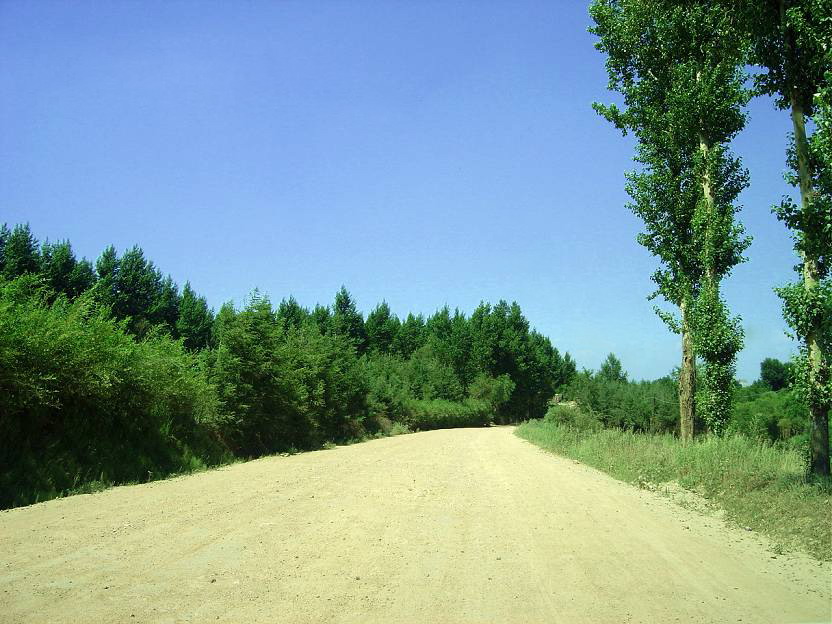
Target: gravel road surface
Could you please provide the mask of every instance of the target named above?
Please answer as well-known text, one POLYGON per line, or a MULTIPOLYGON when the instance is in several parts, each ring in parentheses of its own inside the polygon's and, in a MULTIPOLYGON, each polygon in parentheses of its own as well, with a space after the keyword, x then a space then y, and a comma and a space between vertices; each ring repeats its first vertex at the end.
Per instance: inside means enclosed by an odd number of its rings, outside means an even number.
POLYGON ((185 477, 67 498, 0 513, 0 622, 275 622, 528 623, 823 622, 832 619, 830 566, 800 555, 776 555, 757 534, 726 526, 719 518, 683 508, 662 495, 629 486, 576 462, 548 454, 514 436, 510 427, 432 431, 286 457, 270 457, 185 477))

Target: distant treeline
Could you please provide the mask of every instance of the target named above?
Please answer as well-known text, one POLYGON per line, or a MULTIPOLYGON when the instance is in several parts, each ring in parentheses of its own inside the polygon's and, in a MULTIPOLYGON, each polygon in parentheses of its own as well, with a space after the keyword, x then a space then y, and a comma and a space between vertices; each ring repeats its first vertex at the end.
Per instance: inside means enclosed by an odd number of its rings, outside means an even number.
MULTIPOLYGON (((642 433, 679 433, 678 369, 668 376, 652 381, 631 381, 620 360, 610 353, 598 371, 585 370, 576 374, 560 391, 563 401, 551 404, 546 419, 578 429, 617 429, 642 433)), ((726 424, 726 433, 743 435, 762 442, 782 444, 796 448, 804 448, 808 442, 809 424, 805 416, 805 408, 793 388, 793 366, 773 358, 767 358, 760 363, 760 378, 747 387, 736 383, 734 388, 735 402, 730 418, 726 424)), ((696 430, 703 431, 707 425, 697 417, 695 424, 696 430)))
POLYGON ((428 317, 411 314, 400 320, 383 301, 364 318, 343 286, 331 306, 302 307, 292 297, 274 305, 256 290, 241 309, 228 302, 215 314, 187 282, 181 290, 134 246, 121 254, 109 246, 94 263, 76 257, 68 241, 39 244, 27 225, 0 228, 0 439, 0 507, 23 504, 102 484, 139 481, 243 457, 308 448, 402 430, 512 422, 545 414, 548 399, 575 375, 576 366, 568 353, 561 355, 548 338, 531 329, 517 303, 480 304, 470 316, 444 307, 428 317))

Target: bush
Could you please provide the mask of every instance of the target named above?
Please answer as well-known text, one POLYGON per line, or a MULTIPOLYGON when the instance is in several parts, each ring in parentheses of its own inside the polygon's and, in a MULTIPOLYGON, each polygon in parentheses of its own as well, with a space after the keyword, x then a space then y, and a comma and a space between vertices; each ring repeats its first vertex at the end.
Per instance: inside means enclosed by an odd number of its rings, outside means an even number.
POLYGON ((71 304, 63 297, 50 306, 44 303, 47 294, 37 289, 37 282, 27 276, 0 286, 0 438, 4 439, 0 453, 0 506, 8 507, 54 496, 88 482, 120 483, 143 480, 219 462, 228 454, 211 434, 218 423, 218 399, 197 358, 186 352, 179 343, 155 333, 140 343, 125 334, 123 324, 115 322, 83 296, 71 304))
POLYGON ((493 422, 493 410, 487 402, 473 399, 467 399, 462 402, 455 402, 438 399, 432 400, 410 400, 405 404, 406 414, 405 424, 412 430, 427 430, 445 428, 468 427, 477 427, 489 425, 493 422))
POLYGON ((269 301, 256 295, 240 313, 225 305, 217 317, 217 350, 206 355, 212 380, 217 386, 225 420, 222 436, 237 453, 246 457, 290 449, 313 448, 327 441, 338 442, 360 437, 366 432, 362 423, 366 410, 367 384, 352 343, 346 337, 321 333, 312 321, 288 327, 277 319, 269 301))
POLYGON ((734 412, 728 426, 729 432, 740 433, 759 440, 771 442, 788 439, 805 433, 808 422, 806 409, 790 389, 783 389, 777 392, 758 387, 738 391, 734 412))
POLYGON ((669 432, 677 430, 679 416, 678 395, 676 381, 668 377, 653 381, 630 382, 621 378, 614 380, 600 374, 594 375, 587 371, 576 375, 563 390, 564 397, 575 402, 585 411, 592 412, 604 426, 651 433, 669 432))
POLYGON ((557 425, 572 428, 581 431, 596 431, 602 429, 602 423, 595 415, 588 411, 581 410, 574 404, 551 404, 544 418, 545 421, 553 423, 557 425))

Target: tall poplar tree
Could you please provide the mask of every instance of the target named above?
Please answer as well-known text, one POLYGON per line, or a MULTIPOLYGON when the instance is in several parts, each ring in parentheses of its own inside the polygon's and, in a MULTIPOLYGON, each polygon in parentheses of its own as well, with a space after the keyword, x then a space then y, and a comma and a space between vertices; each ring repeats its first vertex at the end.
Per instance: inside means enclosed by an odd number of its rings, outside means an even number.
POLYGON ((789 172, 786 177, 788 182, 799 189, 799 204, 786 197, 775 209, 776 214, 792 232, 801 263, 797 268, 800 280, 777 290, 783 301, 784 315, 802 346, 795 367, 796 386, 808 408, 810 424, 810 469, 816 475, 830 475, 828 417, 832 402, 832 299, 832 117, 832 2, 828 0, 769 0, 765 2, 747 0, 747 27, 753 38, 753 61, 765 70, 756 80, 760 92, 774 96, 777 108, 790 111, 793 130, 788 155, 789 172), (807 118, 814 122, 815 132, 807 136, 807 118))
POLYGON ((701 287, 694 308, 694 334, 697 351, 706 364, 699 404, 704 418, 712 432, 722 432, 730 417, 732 408, 736 357, 744 342, 739 318, 731 316, 720 292, 721 281, 730 274, 734 266, 744 261, 742 254, 750 243, 741 224, 735 221, 737 196, 748 186, 748 173, 727 146, 746 124, 744 109, 751 95, 745 87, 746 75, 744 67, 748 39, 740 25, 741 9, 732 1, 702 0, 698 2, 665 2, 667 13, 678 28, 673 46, 675 56, 673 100, 678 103, 683 123, 698 139, 698 149, 695 153, 694 169, 699 195, 693 223, 696 245, 703 271, 701 287))
POLYGON ((744 173, 725 145, 743 125, 742 106, 747 96, 742 88, 741 54, 725 44, 733 40, 731 13, 717 3, 644 0, 595 0, 589 11, 596 24, 590 30, 601 39, 595 46, 607 55, 608 87, 623 94, 624 108, 594 104, 595 109, 624 133, 631 131, 638 141, 635 159, 641 168, 628 174, 627 190, 633 200, 629 207, 644 221, 645 231, 637 238, 662 264, 652 277, 658 288, 650 298, 660 296, 679 308, 679 318, 656 309, 662 319, 683 338, 679 385, 681 438, 693 437, 696 378, 695 367, 697 351, 706 362, 705 391, 701 394, 703 415, 713 429, 719 429, 730 408, 734 357, 742 342, 737 322, 729 318, 719 292, 719 282, 739 260, 748 243, 734 219, 734 200, 746 183, 744 173))

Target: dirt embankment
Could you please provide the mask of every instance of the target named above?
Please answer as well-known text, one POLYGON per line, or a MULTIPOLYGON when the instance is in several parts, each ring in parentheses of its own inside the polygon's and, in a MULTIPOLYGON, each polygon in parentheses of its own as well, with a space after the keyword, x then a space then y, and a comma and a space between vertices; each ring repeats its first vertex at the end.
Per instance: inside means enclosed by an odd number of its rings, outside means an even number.
POLYGON ((655 622, 799 622, 831 620, 830 566, 802 556, 773 554, 756 534, 726 527, 719 519, 681 508, 657 494, 633 488, 577 463, 550 455, 513 436, 510 428, 433 431, 289 457, 268 458, 183 478, 74 497, 0 513, 0 621, 21 622, 543 622, 586 623, 655 622))

